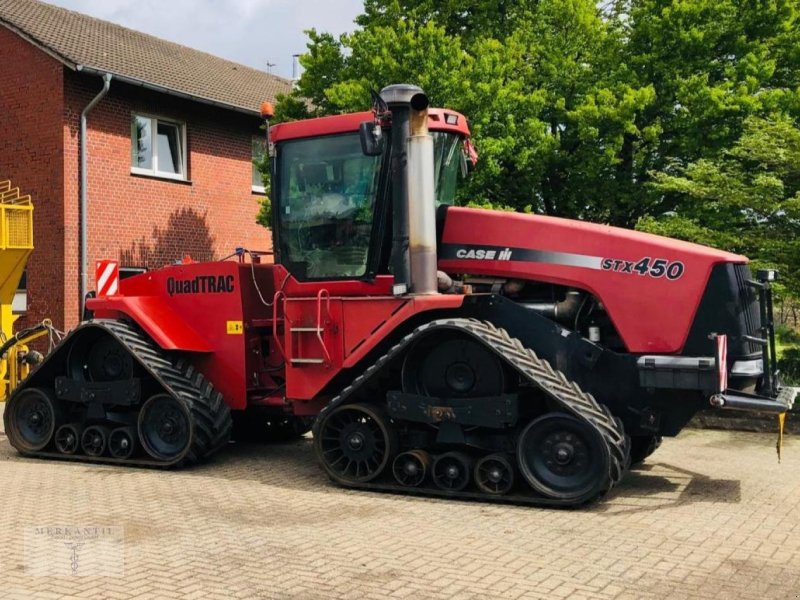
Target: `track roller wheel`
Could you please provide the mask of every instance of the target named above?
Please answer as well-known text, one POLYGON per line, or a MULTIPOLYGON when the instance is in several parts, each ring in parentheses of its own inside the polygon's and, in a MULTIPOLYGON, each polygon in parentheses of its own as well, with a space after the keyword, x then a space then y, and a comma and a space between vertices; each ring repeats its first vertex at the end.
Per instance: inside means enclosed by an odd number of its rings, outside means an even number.
POLYGON ((60 414, 54 397, 46 390, 39 388, 29 388, 12 397, 5 409, 5 429, 11 445, 23 452, 35 452, 44 449, 50 441, 56 429, 60 414))
POLYGON ((138 432, 141 443, 146 452, 155 459, 167 462, 173 462, 178 460, 188 453, 192 441, 193 433, 192 418, 189 408, 182 402, 168 394, 161 393, 150 397, 141 408, 138 421, 138 432))
POLYGON ((60 426, 56 431, 54 441, 56 449, 63 454, 71 455, 76 453, 80 446, 81 438, 83 430, 82 426, 73 423, 60 426))
POLYGON ((598 432, 585 422, 564 413, 552 412, 539 417, 527 425, 519 437, 517 452, 518 463, 523 476, 533 489, 548 497, 568 501, 589 500, 607 488, 610 475, 610 458, 608 446, 598 432))
POLYGON ((108 444, 109 452, 112 457, 119 459, 128 459, 133 455, 136 448, 136 433, 134 427, 118 427, 109 433, 108 444))
POLYGON ((448 452, 437 457, 434 461, 432 470, 434 483, 441 489, 451 491, 461 491, 467 486, 470 480, 471 462, 468 456, 460 452, 448 452))
POLYGON ((425 480, 430 469, 431 461, 430 455, 424 450, 417 449, 404 452, 397 456, 394 461, 392 470, 396 481, 402 485, 412 487, 417 487, 425 480))
POLYGON ((397 450, 396 435, 384 413, 378 407, 366 404, 347 404, 338 407, 324 417, 319 426, 319 435, 315 439, 315 446, 323 467, 330 477, 343 484, 361 483, 371 481, 381 474, 397 450))
POLYGON ((86 455, 92 457, 100 457, 105 453, 108 443, 109 429, 101 425, 94 425, 86 428, 81 437, 81 448, 86 455))
POLYGON ((484 492, 491 495, 502 495, 507 493, 512 489, 514 482, 514 468, 511 462, 502 454, 497 453, 486 456, 479 460, 475 467, 474 476, 475 481, 479 489, 484 492))

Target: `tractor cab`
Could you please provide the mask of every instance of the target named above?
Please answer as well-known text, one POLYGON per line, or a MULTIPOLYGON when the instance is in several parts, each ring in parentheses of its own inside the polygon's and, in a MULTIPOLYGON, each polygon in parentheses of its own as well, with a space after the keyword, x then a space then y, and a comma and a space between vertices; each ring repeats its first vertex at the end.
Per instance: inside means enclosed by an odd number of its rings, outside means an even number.
MULTIPOLYGON (((343 279, 368 279, 390 271, 392 225, 393 157, 392 129, 388 120, 377 120, 372 111, 282 124, 271 127, 273 231, 276 260, 300 281, 343 279), (359 128, 370 121, 380 127, 382 140, 377 152, 365 154, 359 128)), ((435 206, 454 204, 458 180, 466 174, 468 157, 475 156, 469 145, 469 130, 464 115, 443 109, 428 109, 428 128, 433 139, 435 206)))

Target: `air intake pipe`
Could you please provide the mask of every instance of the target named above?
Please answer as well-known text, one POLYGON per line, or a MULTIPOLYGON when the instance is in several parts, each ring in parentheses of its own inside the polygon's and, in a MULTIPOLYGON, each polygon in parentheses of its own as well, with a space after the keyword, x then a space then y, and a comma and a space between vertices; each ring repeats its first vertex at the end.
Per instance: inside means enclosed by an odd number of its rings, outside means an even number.
POLYGON ((386 87, 380 93, 392 113, 393 226, 393 264, 396 286, 406 286, 405 291, 416 295, 437 294, 437 273, 433 139, 428 130, 428 112, 429 100, 421 88, 412 85, 400 84, 386 87))

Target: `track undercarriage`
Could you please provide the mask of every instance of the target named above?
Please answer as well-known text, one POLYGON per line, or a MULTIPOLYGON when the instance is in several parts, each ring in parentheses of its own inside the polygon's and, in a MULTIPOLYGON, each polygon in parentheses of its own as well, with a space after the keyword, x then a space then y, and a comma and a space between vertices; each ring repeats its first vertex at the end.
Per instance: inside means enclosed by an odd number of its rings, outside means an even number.
MULTIPOLYGON (((314 448, 323 467, 332 479, 343 486, 373 490, 553 506, 576 506, 600 498, 618 482, 632 461, 639 461, 655 447, 626 437, 621 420, 515 338, 485 320, 455 318, 430 322, 415 329, 359 375, 316 419, 314 448)), ((5 426, 11 444, 23 455, 151 467, 174 467, 201 461, 225 445, 233 432, 237 439, 248 441, 285 441, 306 433, 312 422, 307 418, 276 418, 256 407, 233 414, 218 391, 187 360, 164 351, 133 325, 114 320, 93 320, 78 327, 12 396, 5 412, 5 426)))
POLYGON ((231 414, 220 393, 186 360, 168 355, 134 327, 121 321, 97 320, 84 323, 70 334, 48 359, 47 363, 18 388, 8 402, 4 415, 5 429, 11 444, 23 455, 155 467, 174 467, 201 461, 228 443, 231 431, 231 414))
POLYGON ((333 481, 348 487, 386 491, 555 506, 577 506, 606 494, 621 478, 631 461, 631 445, 619 418, 518 341, 490 323, 469 319, 449 319, 430 322, 414 330, 371 366, 324 409, 315 426, 315 449, 322 465, 333 481))

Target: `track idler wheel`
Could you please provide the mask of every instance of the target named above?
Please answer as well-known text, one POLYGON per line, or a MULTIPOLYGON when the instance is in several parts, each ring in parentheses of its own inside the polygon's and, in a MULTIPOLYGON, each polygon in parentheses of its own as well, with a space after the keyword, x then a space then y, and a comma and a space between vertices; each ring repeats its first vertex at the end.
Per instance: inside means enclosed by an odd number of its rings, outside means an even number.
POLYGON ((108 442, 109 454, 113 457, 119 459, 128 459, 134 454, 136 447, 136 430, 132 427, 118 427, 109 434, 108 442))
POLYGON ((81 448, 86 455, 92 457, 101 457, 105 452, 108 444, 109 428, 101 425, 92 425, 85 429, 81 437, 81 448))
POLYGON ((315 446, 325 471, 335 480, 344 484, 364 483, 372 480, 382 473, 396 452, 396 435, 383 411, 378 407, 367 404, 347 404, 338 407, 324 417, 319 426, 319 435, 315 437, 315 446))
POLYGON ((150 397, 141 408, 138 421, 138 428, 139 438, 144 449, 152 457, 158 460, 171 463, 180 460, 189 451, 194 433, 192 416, 188 407, 182 402, 168 394, 162 393, 150 397))
POLYGON ((502 495, 507 493, 512 489, 514 482, 514 468, 511 462, 503 455, 498 453, 486 456, 479 460, 475 467, 474 478, 479 489, 484 492, 491 495, 502 495))
POLYGON ((607 488, 610 475, 610 456, 608 446, 596 430, 581 420, 560 412, 552 412, 537 418, 526 426, 518 439, 517 456, 520 470, 524 478, 533 489, 547 497, 567 501, 580 501, 589 500, 607 488))
POLYGON ((22 452, 36 452, 45 448, 53 436, 60 418, 60 413, 54 397, 48 391, 38 388, 27 388, 11 398, 5 410, 5 426, 7 435, 12 446, 22 452))
POLYGON ((418 449, 404 452, 398 455, 393 462, 393 473, 397 482, 404 486, 417 487, 423 483, 426 478, 431 466, 431 457, 426 451, 418 449))
POLYGON ((461 491, 469 484, 471 469, 471 462, 468 456, 460 452, 448 452, 437 457, 434 461, 432 470, 433 480, 437 487, 443 490, 452 491, 461 491))
POLYGON ((80 446, 83 429, 81 425, 73 423, 60 426, 56 431, 54 441, 56 449, 63 454, 72 455, 76 453, 80 446))

